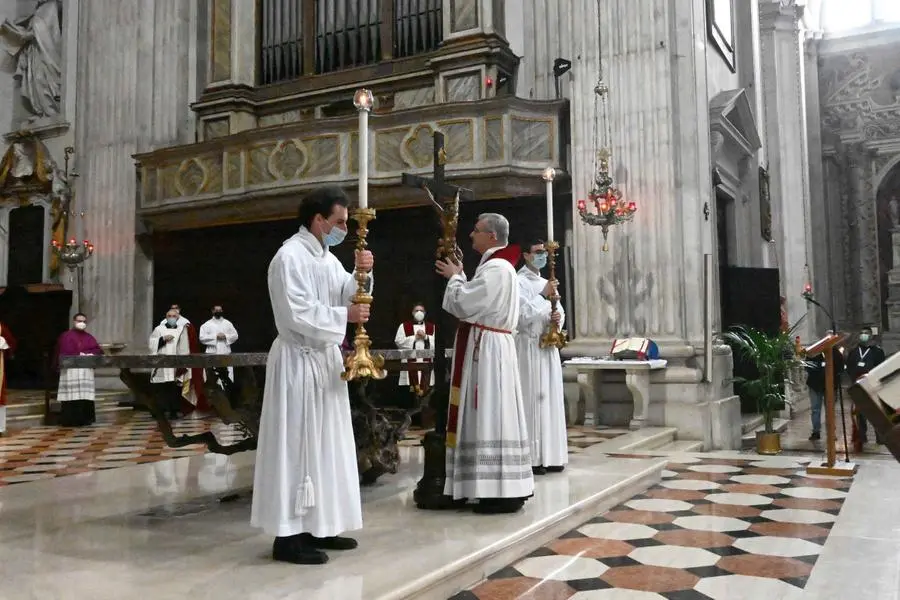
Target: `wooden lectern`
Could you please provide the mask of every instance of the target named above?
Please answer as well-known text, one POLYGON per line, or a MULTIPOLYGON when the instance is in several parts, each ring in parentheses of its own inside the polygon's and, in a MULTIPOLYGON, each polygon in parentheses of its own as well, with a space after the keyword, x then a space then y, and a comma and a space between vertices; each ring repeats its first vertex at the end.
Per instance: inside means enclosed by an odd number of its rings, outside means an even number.
POLYGON ((847 335, 838 333, 826 336, 805 349, 806 356, 810 357, 823 354, 825 361, 825 402, 826 434, 826 461, 812 461, 807 468, 807 474, 842 476, 849 476, 854 474, 857 468, 856 464, 836 460, 835 387, 835 379, 838 375, 835 371, 833 352, 835 347, 845 339, 847 335))

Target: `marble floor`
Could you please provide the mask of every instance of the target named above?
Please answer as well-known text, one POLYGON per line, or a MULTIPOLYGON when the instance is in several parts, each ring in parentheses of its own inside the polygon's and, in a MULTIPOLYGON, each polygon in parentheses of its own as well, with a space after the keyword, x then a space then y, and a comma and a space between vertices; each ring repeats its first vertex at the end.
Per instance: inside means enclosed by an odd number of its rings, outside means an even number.
POLYGON ((422 469, 422 448, 404 447, 402 471, 363 489, 365 528, 358 533, 359 550, 332 554, 328 565, 307 568, 273 562, 270 558, 272 540, 249 527, 253 452, 232 456, 200 455, 32 482, 0 488, 0 564, 4 564, 0 587, 0 598, 122 600, 136 599, 217 598, 332 600, 387 600, 391 598, 443 598, 462 588, 451 581, 455 573, 465 571, 472 584, 516 557, 503 554, 513 544, 531 545, 517 557, 546 542, 534 536, 559 526, 549 540, 660 480, 665 461, 646 457, 610 459, 576 455, 565 472, 541 477, 534 497, 520 513, 488 517, 463 510, 436 512, 416 510, 411 495, 422 469))
MULTIPOLYGON (((72 428, 52 426, 33 427, 13 432, 0 439, 0 487, 13 484, 87 473, 92 471, 117 468, 121 466, 156 462, 173 458, 203 454, 207 448, 200 444, 171 449, 166 445, 153 420, 148 414, 137 412, 103 418, 91 426, 72 428)), ((218 418, 185 418, 173 423, 173 432, 178 436, 212 431, 222 443, 231 443, 242 439, 243 435, 233 427, 222 424, 218 418)))
POLYGON ((535 496, 519 514, 492 518, 459 511, 438 513, 415 510, 411 494, 422 468, 422 449, 414 445, 402 447, 402 470, 363 490, 365 528, 355 534, 362 544, 356 552, 334 553, 325 567, 299 567, 270 561, 271 540, 249 527, 250 488, 253 475, 253 452, 228 457, 198 453, 178 458, 161 457, 143 464, 114 460, 117 466, 0 487, 0 599, 35 600, 217 599, 398 600, 402 598, 492 600, 660 600, 732 599, 737 600, 900 600, 900 465, 893 461, 864 457, 853 479, 806 477, 802 467, 813 455, 766 457, 740 452, 603 454, 599 445, 584 443, 565 472, 539 478, 535 496))
POLYGON ((786 599, 799 597, 821 553, 851 487, 852 479, 805 476, 803 458, 733 459, 686 456, 669 460, 662 483, 572 530, 512 565, 502 568, 473 590, 454 595, 453 600, 500 600, 520 598, 539 600, 635 598, 645 600, 727 600, 786 599))
MULTIPOLYGON (((128 412, 100 417, 97 424, 79 428, 44 426, 15 431, 0 439, 0 487, 8 485, 151 462, 206 453, 205 445, 198 444, 173 449, 166 445, 153 419, 145 412, 128 412)), ((173 431, 176 436, 202 433, 211 430, 222 443, 235 443, 244 437, 240 431, 231 426, 225 425, 216 417, 187 417, 172 423, 173 431)), ((568 430, 570 454, 574 454, 625 434, 628 430, 574 426, 568 430)), ((411 429, 399 444, 403 446, 419 446, 425 432, 420 429, 411 429)))
MULTIPOLYGON (((810 410, 806 409, 795 414, 781 435, 782 439, 782 447, 786 450, 808 452, 824 452, 824 413, 822 426, 823 432, 821 441, 810 441, 809 438, 812 428, 810 410)), ((876 443, 874 431, 870 426, 867 438, 868 442, 864 445, 862 454, 868 456, 882 456, 892 458, 889 450, 884 446, 876 443)), ((853 451, 852 432, 849 397, 845 393, 844 421, 851 458, 855 455, 853 451)), ((836 448, 839 453, 843 453, 845 447, 844 443, 840 408, 836 412, 836 448)))

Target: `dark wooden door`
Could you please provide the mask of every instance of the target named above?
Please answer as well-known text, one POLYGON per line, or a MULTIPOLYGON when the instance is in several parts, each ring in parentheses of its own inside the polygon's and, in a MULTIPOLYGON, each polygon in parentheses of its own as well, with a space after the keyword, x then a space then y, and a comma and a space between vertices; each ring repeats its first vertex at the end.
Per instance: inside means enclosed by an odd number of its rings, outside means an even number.
POLYGON ((45 208, 41 206, 34 205, 12 209, 9 214, 9 257, 7 281, 7 286, 42 283, 44 278, 43 265, 45 252, 44 237, 45 208))

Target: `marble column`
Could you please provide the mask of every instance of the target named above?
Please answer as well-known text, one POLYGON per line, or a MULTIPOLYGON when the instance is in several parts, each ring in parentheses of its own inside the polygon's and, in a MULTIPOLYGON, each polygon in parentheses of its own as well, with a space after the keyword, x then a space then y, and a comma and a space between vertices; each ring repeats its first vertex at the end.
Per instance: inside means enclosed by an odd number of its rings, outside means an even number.
MULTIPOLYGON (((807 312, 807 305, 801 295, 808 278, 815 276, 810 249, 810 208, 804 78, 799 22, 804 7, 778 2, 760 3, 761 37, 761 56, 763 76, 764 122, 768 144, 770 191, 773 207, 773 229, 780 273, 782 295, 787 299, 788 319, 792 325, 807 312)), ((818 338, 813 321, 805 318, 797 333, 804 342, 818 338)))
POLYGON ((146 256, 136 250, 136 176, 132 154, 154 148, 193 140, 193 123, 190 109, 189 82, 197 70, 188 57, 197 22, 192 19, 191 0, 94 0, 82 3, 79 24, 76 148, 80 176, 76 184, 76 194, 86 213, 86 235, 96 244, 95 256, 86 263, 83 306, 92 317, 92 330, 101 342, 133 345, 137 351, 144 349, 153 317, 150 313, 153 291, 147 288, 147 273, 153 271, 146 256))
POLYGON ((858 259, 850 264, 857 265, 858 281, 855 292, 857 296, 856 305, 860 308, 853 325, 869 324, 881 328, 881 303, 878 246, 878 232, 876 198, 876 192, 873 185, 874 171, 874 153, 866 147, 860 140, 847 146, 851 184, 853 220, 857 245, 858 259))
MULTIPOLYGON (((816 295, 837 319, 836 310, 840 303, 837 297, 837 287, 834 281, 834 267, 840 256, 840 240, 836 238, 833 232, 833 220, 825 190, 825 173, 823 157, 819 79, 819 46, 821 42, 821 32, 805 32, 804 52, 805 96, 807 112, 808 157, 811 230, 815 233, 810 240, 814 277, 812 282, 816 295)), ((826 315, 817 310, 814 321, 816 331, 821 332, 831 327, 826 315)))
MULTIPOLYGON (((707 98, 704 13, 703 0, 600 0, 604 74, 610 89, 608 104, 612 138, 598 141, 611 149, 613 174, 626 199, 639 205, 634 222, 610 229, 608 254, 602 251, 603 241, 599 229, 575 223, 577 337, 572 344, 580 351, 608 349, 608 339, 635 334, 655 338, 661 345, 686 352, 703 345, 703 275, 703 254, 711 251, 712 222, 703 219, 703 205, 712 203, 709 122, 707 98)), ((574 198, 584 198, 592 185, 596 148, 597 99, 592 89, 598 77, 597 37, 592 27, 579 27, 582 37, 572 45, 582 53, 572 72, 572 169, 574 198)), ((571 22, 597 23, 594 0, 580 0, 570 14, 571 22)))

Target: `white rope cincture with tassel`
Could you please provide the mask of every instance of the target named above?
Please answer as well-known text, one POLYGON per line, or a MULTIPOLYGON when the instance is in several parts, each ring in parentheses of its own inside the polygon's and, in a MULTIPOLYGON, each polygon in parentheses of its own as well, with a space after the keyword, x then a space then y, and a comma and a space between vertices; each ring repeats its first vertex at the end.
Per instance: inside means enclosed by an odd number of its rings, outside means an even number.
POLYGON ((311 477, 307 475, 302 484, 298 486, 297 490, 295 508, 295 513, 299 516, 306 515, 309 509, 315 507, 315 489, 311 477))

